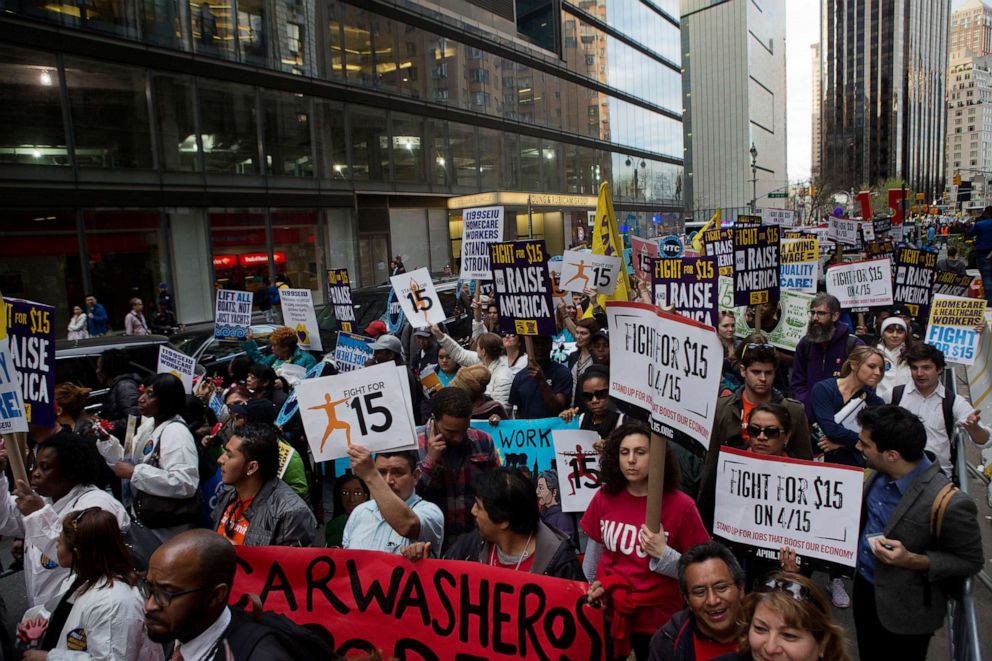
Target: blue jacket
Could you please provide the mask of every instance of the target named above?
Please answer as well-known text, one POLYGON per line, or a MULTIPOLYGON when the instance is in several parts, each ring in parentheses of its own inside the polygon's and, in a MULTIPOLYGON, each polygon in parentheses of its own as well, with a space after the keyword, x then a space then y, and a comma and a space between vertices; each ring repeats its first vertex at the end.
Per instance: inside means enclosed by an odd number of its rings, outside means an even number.
POLYGON ((790 384, 794 398, 804 403, 807 418, 813 420, 810 397, 813 386, 820 381, 834 376, 840 369, 852 348, 864 343, 850 334, 848 325, 837 321, 832 338, 824 346, 819 343, 810 342, 806 335, 798 343, 794 357, 790 384))
MULTIPOLYGON (((855 446, 858 441, 858 434, 835 421, 835 415, 846 406, 835 379, 830 378, 821 381, 812 388, 809 405, 812 409, 812 421, 819 424, 825 435, 833 442, 845 446, 830 453, 826 458, 828 462, 861 467, 865 466, 863 457, 855 446)), ((885 404, 873 391, 864 391, 865 407, 871 407, 885 404)))
POLYGON ((96 336, 106 334, 108 330, 108 316, 103 305, 97 302, 94 307, 87 307, 87 314, 88 316, 91 312, 93 316, 87 318, 87 328, 90 336, 96 336))
POLYGON ((975 249, 981 251, 992 251, 992 218, 988 218, 976 222, 967 228, 966 233, 967 236, 976 238, 975 249))

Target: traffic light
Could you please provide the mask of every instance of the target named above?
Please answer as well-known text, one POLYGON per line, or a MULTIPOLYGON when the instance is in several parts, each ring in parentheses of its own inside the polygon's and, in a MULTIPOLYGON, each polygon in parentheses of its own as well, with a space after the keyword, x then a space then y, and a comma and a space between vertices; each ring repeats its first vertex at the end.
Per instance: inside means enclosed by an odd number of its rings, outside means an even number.
POLYGON ((953 182, 955 186, 960 186, 962 181, 962 178, 960 174, 956 174, 953 178, 953 182))

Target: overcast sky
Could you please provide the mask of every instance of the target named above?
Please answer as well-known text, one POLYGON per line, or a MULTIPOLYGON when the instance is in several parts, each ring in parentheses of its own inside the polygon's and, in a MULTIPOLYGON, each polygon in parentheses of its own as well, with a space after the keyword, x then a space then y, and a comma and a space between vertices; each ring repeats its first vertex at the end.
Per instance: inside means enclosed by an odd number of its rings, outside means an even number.
MULTIPOLYGON (((811 159, 811 81, 812 72, 811 45, 819 40, 819 22, 820 0, 787 0, 787 109, 788 173, 790 180, 809 179, 811 159)), ((952 0, 952 10, 959 8, 966 0, 952 0)))

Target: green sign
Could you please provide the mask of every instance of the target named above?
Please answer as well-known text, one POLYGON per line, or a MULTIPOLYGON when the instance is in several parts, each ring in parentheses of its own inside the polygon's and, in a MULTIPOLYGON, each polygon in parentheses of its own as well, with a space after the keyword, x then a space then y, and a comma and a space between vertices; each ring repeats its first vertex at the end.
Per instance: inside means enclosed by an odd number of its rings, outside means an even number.
POLYGON ((788 197, 787 192, 782 191, 780 192, 771 192, 768 194, 768 198, 786 198, 788 197))

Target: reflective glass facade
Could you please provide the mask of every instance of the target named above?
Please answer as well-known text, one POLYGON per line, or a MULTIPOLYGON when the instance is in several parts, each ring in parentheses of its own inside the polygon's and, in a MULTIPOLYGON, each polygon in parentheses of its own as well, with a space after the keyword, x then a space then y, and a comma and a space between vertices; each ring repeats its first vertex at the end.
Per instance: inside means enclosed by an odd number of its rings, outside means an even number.
MULTIPOLYGON (((558 27, 551 42, 538 30, 542 22, 479 21, 479 8, 462 14, 453 0, 375 0, 357 5, 341 0, 121 0, 81 4, 72 0, 0 0, 0 98, 0 188, 17 189, 17 200, 0 200, 0 219, 6 224, 5 206, 40 208, 55 185, 61 213, 79 214, 95 205, 126 209, 145 190, 155 190, 164 214, 172 207, 207 216, 210 208, 252 207, 283 215, 297 206, 315 215, 335 207, 350 217, 350 226, 336 214, 333 226, 360 252, 362 238, 389 237, 391 219, 374 208, 443 207, 444 196, 501 190, 594 195, 601 181, 612 181, 617 205, 643 216, 681 208, 682 167, 681 68, 677 3, 673 0, 572 0, 549 4, 558 27)), ((267 269, 277 273, 280 266, 270 254, 267 269)), ((268 247, 280 237, 263 236, 268 247)))

